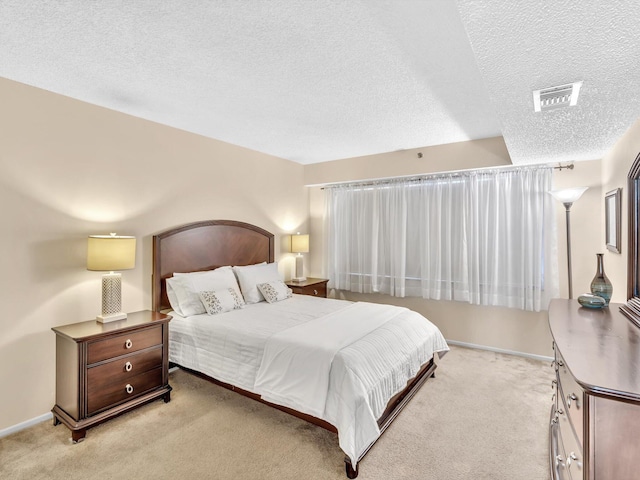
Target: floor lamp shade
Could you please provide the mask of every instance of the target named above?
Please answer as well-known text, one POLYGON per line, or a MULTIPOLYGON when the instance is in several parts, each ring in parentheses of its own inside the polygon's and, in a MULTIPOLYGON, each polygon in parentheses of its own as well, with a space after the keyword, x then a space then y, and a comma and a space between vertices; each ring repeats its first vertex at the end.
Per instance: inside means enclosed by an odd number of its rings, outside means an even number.
POLYGON ((121 311, 121 274, 115 271, 133 269, 135 265, 136 238, 131 236, 119 236, 112 234, 110 235, 99 235, 89 236, 87 250, 87 269, 91 271, 102 271, 111 272, 102 276, 102 314, 98 316, 97 320, 103 323, 117 320, 126 319, 126 314, 121 311))
POLYGON ((571 204, 578 200, 582 195, 589 187, 576 187, 574 188, 569 188, 560 190, 556 190, 549 192, 555 199, 563 203, 569 203, 571 204))
POLYGON ((299 234, 291 235, 291 253, 297 253, 296 260, 295 275, 292 280, 296 282, 302 282, 307 279, 304 275, 303 258, 302 253, 309 253, 309 234, 299 234))

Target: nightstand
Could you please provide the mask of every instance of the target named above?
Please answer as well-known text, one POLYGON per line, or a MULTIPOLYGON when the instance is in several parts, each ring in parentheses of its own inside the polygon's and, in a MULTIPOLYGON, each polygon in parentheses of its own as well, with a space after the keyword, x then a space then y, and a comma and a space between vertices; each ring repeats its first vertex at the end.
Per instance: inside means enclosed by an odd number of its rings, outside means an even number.
POLYGON ((293 293, 297 294, 315 296, 326 298, 327 296, 327 285, 328 279, 314 278, 308 278, 302 282, 296 282, 290 281, 286 282, 287 286, 292 289, 293 293))
POLYGON ((171 389, 168 383, 168 326, 171 316, 146 310, 127 314, 127 319, 103 324, 94 320, 52 328, 56 335, 56 404, 52 410, 55 425, 62 423, 72 431, 72 441, 77 442, 84 440, 87 429, 162 396, 165 402, 169 402, 171 389))

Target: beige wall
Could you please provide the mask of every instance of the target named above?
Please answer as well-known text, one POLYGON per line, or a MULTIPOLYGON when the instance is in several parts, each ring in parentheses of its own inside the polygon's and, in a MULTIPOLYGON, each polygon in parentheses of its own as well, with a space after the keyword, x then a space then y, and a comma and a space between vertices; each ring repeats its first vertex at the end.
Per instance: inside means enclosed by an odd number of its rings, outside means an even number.
MULTIPOLYGON (((434 301, 412 298, 401 299, 377 294, 363 295, 340 291, 332 294, 340 298, 399 304, 420 312, 438 326, 448 340, 537 355, 550 356, 552 352, 546 312, 527 312, 515 309, 475 306, 460 302, 434 301)), ((501 137, 412 150, 306 166, 305 181, 311 185, 334 182, 469 169, 483 167, 511 165, 510 159, 501 137), (417 152, 423 152, 423 159, 417 159, 417 152)), ((602 225, 601 196, 601 161, 577 162, 573 170, 554 171, 554 188, 564 188, 572 186, 589 186, 590 188, 572 208, 572 246, 574 297, 589 290, 589 285, 595 271, 595 253, 603 250, 599 242, 602 225)), ((326 278, 325 262, 326 250, 323 240, 324 193, 319 186, 310 187, 310 214, 309 221, 313 252, 309 264, 309 274, 326 278)), ((561 296, 567 298, 567 286, 565 210, 562 204, 557 204, 558 268, 561 296)))
POLYGON ((502 136, 485 139, 405 150, 376 155, 372 155, 309 165, 305 166, 305 185, 313 185, 356 180, 372 179, 399 176, 459 170, 506 165, 511 165, 511 161, 502 136), (422 157, 417 156, 422 153, 422 157))
MULTIPOLYGON (((616 253, 603 249, 604 255, 605 272, 613 285, 613 301, 623 303, 627 300, 627 272, 628 244, 628 197, 627 176, 633 162, 640 152, 640 118, 629 129, 604 158, 602 171, 603 195, 617 188, 622 188, 622 212, 621 253, 616 253)), ((604 229, 601 234, 601 243, 605 242, 604 229)))
POLYGON ((0 319, 0 382, 3 392, 0 408, 0 430, 44 414, 52 408, 55 398, 55 339, 50 327, 91 319, 100 311, 100 273, 85 270, 86 235, 113 232, 137 236, 138 240, 136 269, 123 272, 123 310, 128 311, 150 308, 151 240, 152 234, 183 223, 208 219, 232 219, 256 224, 276 234, 277 255, 283 275, 289 276, 293 257, 280 247, 289 232, 306 229, 309 202, 301 165, 149 122, 6 80, 0 79, 0 203, 2 210, 0 301, 3 310, 0 319))
MULTIPOLYGON (((9 81, 0 78, 0 200, 2 215, 0 300, 3 306, 0 342, 0 382, 10 394, 4 394, 0 410, 0 430, 49 412, 55 400, 55 347, 51 327, 93 318, 100 310, 100 273, 85 271, 86 235, 113 231, 138 237, 137 268, 123 273, 123 308, 126 312, 150 307, 151 238, 154 233, 183 223, 206 219, 234 219, 256 224, 276 234, 276 258, 285 277, 290 277, 294 262, 286 247, 289 232, 309 230, 312 250, 306 260, 307 275, 325 276, 322 234, 323 190, 303 185, 494 166, 511 164, 501 137, 305 166, 163 126, 9 81)), ((380 295, 339 294, 346 298, 395 303, 413 308, 431 319, 449 339, 535 354, 551 355, 546 313, 531 313, 510 309, 416 299, 397 299, 380 295)), ((626 172, 640 148, 640 123, 636 123, 604 160, 576 163, 576 169, 556 172, 556 188, 585 185, 591 188, 572 208, 574 295, 587 291, 595 269, 595 253, 604 251, 603 192, 625 185, 626 172)), ((626 281, 626 225, 623 221, 623 255, 606 253, 605 267, 614 285, 614 299, 623 300, 626 281)), ((566 295, 566 271, 564 239, 564 208, 557 206, 558 265, 562 295, 566 295)))

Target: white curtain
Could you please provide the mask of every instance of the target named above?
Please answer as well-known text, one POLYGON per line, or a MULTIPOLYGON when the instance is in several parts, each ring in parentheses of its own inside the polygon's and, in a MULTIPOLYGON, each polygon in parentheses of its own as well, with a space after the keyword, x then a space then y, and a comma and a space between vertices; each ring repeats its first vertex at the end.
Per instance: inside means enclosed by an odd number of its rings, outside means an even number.
POLYGON ((371 185, 332 186, 326 189, 326 223, 329 284, 334 288, 364 293, 379 292, 401 297, 416 296, 431 299, 458 300, 483 305, 497 305, 538 311, 547 308, 549 299, 557 295, 556 240, 553 198, 546 193, 551 189, 552 168, 529 167, 503 171, 482 171, 406 180, 387 181, 371 185))

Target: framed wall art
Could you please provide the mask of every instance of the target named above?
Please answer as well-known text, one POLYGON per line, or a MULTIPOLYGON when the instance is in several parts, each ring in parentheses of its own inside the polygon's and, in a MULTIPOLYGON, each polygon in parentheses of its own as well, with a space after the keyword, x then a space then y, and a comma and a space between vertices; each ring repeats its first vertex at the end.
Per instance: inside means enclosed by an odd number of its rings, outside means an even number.
POLYGON ((616 253, 621 253, 621 195, 622 189, 618 188, 609 192, 605 195, 605 227, 606 231, 605 236, 607 249, 616 253))

